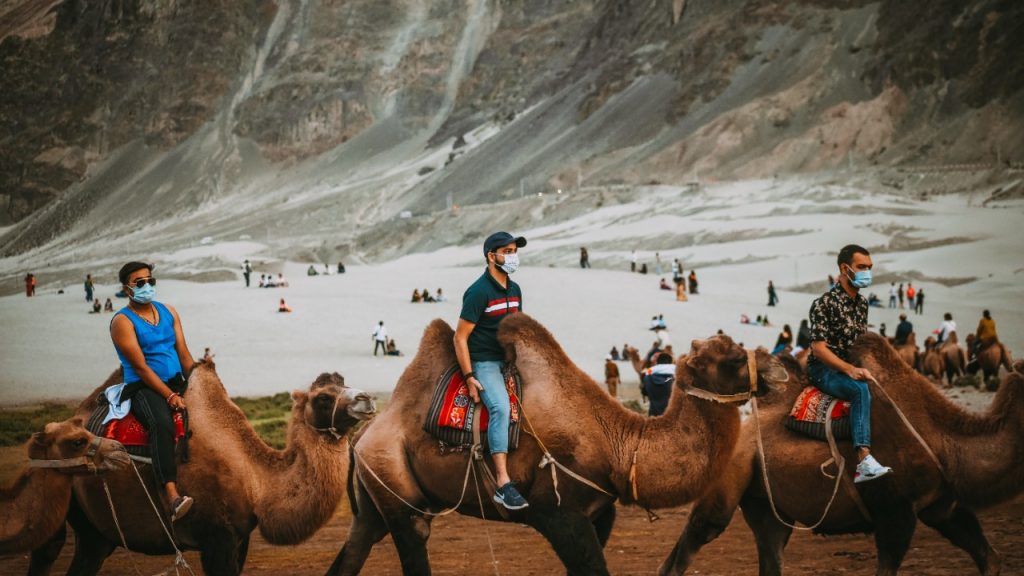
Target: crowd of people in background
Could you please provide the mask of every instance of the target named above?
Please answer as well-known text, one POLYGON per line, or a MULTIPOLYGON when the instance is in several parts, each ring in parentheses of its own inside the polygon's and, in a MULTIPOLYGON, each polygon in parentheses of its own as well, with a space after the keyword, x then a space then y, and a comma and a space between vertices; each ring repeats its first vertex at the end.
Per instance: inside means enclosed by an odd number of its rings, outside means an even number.
POLYGON ((428 289, 424 288, 421 292, 419 289, 414 289, 411 300, 411 302, 416 303, 422 302, 433 303, 447 302, 447 298, 444 294, 442 289, 438 288, 435 295, 432 295, 428 289))

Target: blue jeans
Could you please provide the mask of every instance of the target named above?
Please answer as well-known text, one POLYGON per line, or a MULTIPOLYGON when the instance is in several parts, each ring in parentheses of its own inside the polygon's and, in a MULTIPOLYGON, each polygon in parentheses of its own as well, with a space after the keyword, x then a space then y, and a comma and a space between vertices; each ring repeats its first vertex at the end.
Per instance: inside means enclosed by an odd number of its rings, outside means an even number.
POLYGON ((853 442, 855 447, 870 447, 871 443, 870 413, 871 397, 867 383, 855 380, 844 374, 828 367, 818 361, 809 363, 808 370, 811 383, 826 394, 851 402, 850 414, 852 427, 853 442))
POLYGON ((508 433, 510 413, 510 402, 501 368, 503 363, 499 361, 481 361, 472 363, 472 370, 483 388, 480 394, 482 403, 488 409, 488 424, 487 437, 491 454, 508 452, 508 433))

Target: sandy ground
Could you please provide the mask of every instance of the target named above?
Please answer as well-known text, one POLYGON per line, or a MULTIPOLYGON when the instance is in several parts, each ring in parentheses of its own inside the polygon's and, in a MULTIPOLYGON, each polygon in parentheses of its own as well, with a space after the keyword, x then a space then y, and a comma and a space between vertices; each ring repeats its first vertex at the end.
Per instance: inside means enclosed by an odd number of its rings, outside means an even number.
MULTIPOLYGON (((429 549, 434 574, 480 574, 545 576, 565 572, 550 546, 538 533, 523 525, 488 522, 461 516, 446 516, 434 521, 429 549), (494 545, 496 564, 492 564, 488 541, 494 545)), ((634 575, 655 574, 685 525, 688 507, 659 511, 661 519, 651 524, 641 509, 620 507, 615 529, 606 548, 606 557, 612 574, 634 575)), ((829 576, 874 574, 876 559, 872 536, 860 535, 822 537, 800 532, 792 536, 785 558, 787 574, 829 576)), ((349 524, 348 511, 342 510, 306 543, 293 547, 271 547, 255 533, 245 569, 245 574, 288 574, 299 576, 324 574, 346 538, 349 524)), ((753 538, 741 514, 737 514, 724 534, 702 550, 688 574, 716 576, 744 576, 757 574, 757 556, 753 538)), ((900 573, 925 576, 958 576, 978 573, 969 557, 929 528, 919 525, 900 573)), ((979 515, 988 539, 1003 556, 1003 575, 1024 574, 1024 497, 979 515)), ((101 575, 133 574, 133 563, 146 575, 159 572, 171 567, 171 557, 148 557, 118 549, 106 562, 101 575)), ((401 567, 390 536, 375 546, 362 572, 371 575, 401 574, 401 567)), ((0 574, 25 574, 28 562, 25 556, 0 556, 0 574)), ((56 566, 55 573, 64 573, 74 549, 70 538, 56 566)), ((202 573, 197 552, 185 555, 198 574, 202 573)))

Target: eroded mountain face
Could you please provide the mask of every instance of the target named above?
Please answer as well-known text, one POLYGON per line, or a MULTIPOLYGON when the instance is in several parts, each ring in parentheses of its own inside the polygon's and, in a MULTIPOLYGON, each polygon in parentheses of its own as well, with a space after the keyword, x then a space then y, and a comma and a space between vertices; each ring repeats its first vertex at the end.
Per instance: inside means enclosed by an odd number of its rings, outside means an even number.
POLYGON ((273 204, 275 221, 301 224, 304 234, 385 220, 404 210, 431 212, 454 202, 468 204, 518 196, 524 179, 536 186, 618 182, 676 182, 700 176, 748 177, 846 166, 1020 161, 1024 152, 1024 59, 1024 4, 1010 0, 865 2, 854 1, 586 0, 302 0, 116 1, 2 0, 0 9, 0 225, 22 223, 0 239, 3 254, 17 254, 60 238, 81 239, 98 229, 120 234, 136 229, 152 207, 216 231, 245 232, 266 225, 262 208, 273 204), (116 220, 94 213, 131 203, 137 208, 120 210, 116 220))

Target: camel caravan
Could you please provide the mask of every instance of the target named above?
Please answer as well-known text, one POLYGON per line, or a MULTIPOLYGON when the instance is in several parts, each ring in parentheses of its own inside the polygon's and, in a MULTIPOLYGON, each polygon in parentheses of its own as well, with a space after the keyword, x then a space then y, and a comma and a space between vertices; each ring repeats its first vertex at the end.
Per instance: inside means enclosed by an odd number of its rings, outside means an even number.
MULTIPOLYGON (((683 575, 703 546, 721 535, 740 508, 757 544, 760 575, 782 574, 785 548, 793 529, 820 534, 874 533, 880 575, 897 573, 919 519, 970 555, 983 575, 999 574, 1002 561, 983 533, 975 511, 1004 502, 1024 492, 1024 361, 1002 376, 987 413, 971 413, 954 404, 928 378, 947 371, 949 354, 933 345, 918 353, 913 334, 898 346, 866 329, 867 303, 857 290, 870 285, 871 255, 856 244, 839 251, 840 280, 811 307, 812 348, 800 356, 743 348, 724 333, 695 341, 670 362, 674 372, 668 405, 662 416, 645 416, 623 406, 571 360, 550 331, 523 311, 522 292, 510 278, 526 240, 497 232, 483 246, 488 270, 468 289, 457 326, 437 318, 425 328, 418 350, 396 384, 387 407, 378 413, 374 400, 335 373, 323 373, 304 390, 294 392, 285 449, 269 447, 232 401, 211 359, 192 360, 175 309, 153 301, 152 264, 128 263, 119 276, 133 302, 111 321, 111 336, 123 365, 79 404, 71 420, 47 425, 27 443, 28 467, 1 496, 0 552, 31 552, 30 574, 49 574, 72 527, 75 547, 68 574, 96 574, 117 547, 144 554, 173 556, 173 570, 192 572, 182 551, 197 550, 205 574, 241 575, 254 529, 271 545, 299 545, 330 521, 346 494, 353 519, 327 575, 359 575, 374 546, 390 534, 405 574, 431 574, 428 542, 434 517, 455 514, 530 526, 548 541, 568 574, 609 574, 604 548, 614 529, 617 506, 638 506, 654 521, 657 510, 695 503, 684 528, 659 573, 683 575), (742 419, 739 407, 747 403, 752 414, 742 419)), ((1009 354, 988 349, 983 370, 1007 365, 1009 354)), ((640 375, 647 362, 631 347, 623 350, 640 375)))

